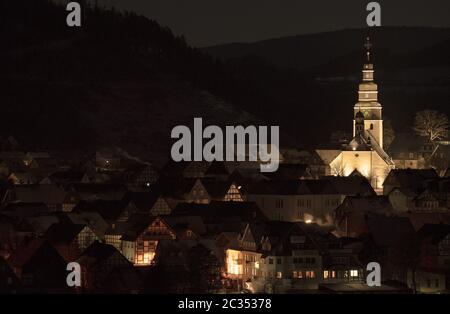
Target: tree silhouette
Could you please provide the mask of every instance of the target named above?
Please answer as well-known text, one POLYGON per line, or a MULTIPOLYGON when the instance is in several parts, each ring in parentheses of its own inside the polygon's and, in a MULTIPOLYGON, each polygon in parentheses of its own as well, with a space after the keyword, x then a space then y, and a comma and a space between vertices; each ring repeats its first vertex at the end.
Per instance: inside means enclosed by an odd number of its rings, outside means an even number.
POLYGON ((450 127, 448 118, 446 115, 433 110, 425 110, 416 113, 414 129, 418 135, 426 137, 431 141, 441 140, 447 136, 449 127, 450 127))

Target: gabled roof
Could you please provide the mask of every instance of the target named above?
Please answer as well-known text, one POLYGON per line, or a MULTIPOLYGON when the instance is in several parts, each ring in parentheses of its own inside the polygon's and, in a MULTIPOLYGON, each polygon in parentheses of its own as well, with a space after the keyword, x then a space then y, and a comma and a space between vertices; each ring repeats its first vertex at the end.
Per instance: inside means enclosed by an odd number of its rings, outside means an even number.
POLYGON ((434 213, 426 213, 420 212, 418 213, 411 213, 405 214, 410 220, 414 227, 416 231, 420 230, 420 228, 426 224, 443 224, 450 225, 450 213, 448 214, 434 213))
POLYGON ((127 196, 130 200, 136 207, 139 211, 147 212, 151 210, 151 209, 155 203, 159 198, 160 197, 162 197, 160 193, 155 189, 151 189, 151 191, 141 192, 129 192, 127 196))
POLYGON ((388 175, 384 183, 384 184, 397 186, 414 188, 415 189, 421 187, 426 180, 435 179, 439 178, 437 172, 433 169, 393 169, 388 175))
POLYGON ((175 234, 170 225, 167 224, 164 219, 160 218, 162 217, 143 215, 139 215, 140 219, 131 224, 125 233, 121 238, 121 240, 128 241, 136 241, 137 239, 146 229, 157 221, 161 223, 166 226, 167 229, 174 234, 175 234))
POLYGON ((75 239, 81 232, 86 226, 81 224, 61 223, 56 223, 49 227, 47 231, 44 236, 47 239, 52 243, 71 244, 75 239))
POLYGON ((337 209, 338 210, 350 211, 355 214, 376 213, 386 213, 393 212, 393 209, 388 197, 386 196, 380 196, 375 196, 368 197, 354 196, 347 196, 342 203, 337 209))
POLYGON ((225 196, 229 189, 232 183, 228 181, 220 180, 213 178, 202 178, 201 177, 200 182, 203 186, 207 192, 210 197, 217 199, 221 199, 225 196))
POLYGON ((347 177, 335 176, 327 176, 322 178, 328 181, 334 188, 338 194, 345 195, 356 195, 375 196, 376 194, 368 180, 362 176, 351 176, 347 177))
POLYGON ((129 201, 125 199, 121 200, 97 200, 89 202, 83 201, 80 202, 74 207, 73 212, 97 212, 103 219, 107 220, 114 220, 118 219, 127 207, 129 203, 129 201))
MULTIPOLYGON (((103 261, 108 259, 115 254, 119 254, 122 255, 114 246, 107 244, 102 243, 98 241, 94 241, 89 247, 84 250, 79 259, 80 262, 87 266, 93 266, 103 261)), ((123 256, 121 263, 126 263, 128 262, 131 267, 132 264, 123 256)))
POLYGON ((109 224, 103 219, 99 213, 95 212, 72 212, 65 214, 71 223, 76 224, 81 224, 89 226, 100 238, 103 238, 105 233, 108 228, 109 224))
POLYGON ((252 223, 248 225, 248 227, 253 236, 260 251, 265 255, 286 256, 291 256, 294 250, 320 250, 320 248, 314 239, 309 235, 313 234, 308 229, 309 226, 303 223, 288 222, 280 221, 269 221, 261 223, 252 223), (271 244, 270 251, 265 251, 261 245, 265 242, 269 242, 271 244), (298 237, 297 241, 293 241, 293 237, 298 237))
POLYGON ((430 238, 433 244, 437 244, 450 234, 450 225, 442 224, 426 224, 422 226, 422 227, 417 233, 419 238, 422 239, 430 238))
POLYGON ((394 187, 389 193, 389 195, 393 193, 394 191, 398 191, 404 195, 412 198, 416 196, 418 194, 415 191, 408 187, 394 187))
POLYGON ((345 148, 344 150, 351 151, 371 151, 372 149, 372 144, 371 146, 363 136, 359 134, 354 137, 345 148))
POLYGON ((180 228, 186 228, 192 230, 195 234, 200 235, 201 235, 205 234, 207 230, 203 221, 200 216, 174 216, 170 215, 172 216, 165 216, 164 219, 169 226, 175 230, 179 229, 180 228))
POLYGON ((42 254, 49 258, 50 254, 53 255, 60 260, 61 263, 66 263, 64 259, 58 252, 47 240, 43 238, 34 239, 26 246, 15 251, 8 260, 8 263, 13 267, 22 268, 26 265, 31 261, 32 261, 33 257, 41 253, 42 254))

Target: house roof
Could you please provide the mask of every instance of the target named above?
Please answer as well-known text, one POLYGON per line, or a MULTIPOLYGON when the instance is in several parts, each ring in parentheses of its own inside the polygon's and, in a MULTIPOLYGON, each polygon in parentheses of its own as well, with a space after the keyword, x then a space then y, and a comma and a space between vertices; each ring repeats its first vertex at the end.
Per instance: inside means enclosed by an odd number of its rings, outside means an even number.
POLYGON ((52 183, 57 184, 65 184, 76 183, 81 182, 84 176, 85 176, 85 172, 81 171, 69 170, 65 170, 63 171, 58 171, 54 172, 48 176, 48 178, 52 183))
POLYGON ((81 201, 74 207, 73 212, 81 213, 84 212, 97 212, 103 219, 107 220, 115 220, 119 218, 129 204, 129 201, 124 199, 125 200, 97 200, 88 202, 86 201, 81 201))
POLYGON ((281 195, 297 195, 338 194, 338 192, 330 182, 329 180, 275 180, 263 182, 260 182, 251 187, 249 194, 281 195))
POLYGON ((80 233, 86 226, 81 224, 61 223, 57 223, 50 226, 44 236, 47 239, 53 243, 57 243, 70 244, 80 233))
POLYGON ((422 226, 422 227, 417 233, 419 238, 422 239, 430 238, 432 242, 432 243, 437 244, 450 234, 450 225, 442 224, 426 224, 422 226))
POLYGON ((37 184, 35 185, 18 185, 13 188, 13 195, 14 199, 22 202, 29 203, 34 203, 57 204, 62 204, 66 196, 66 192, 60 187, 56 185, 50 184, 37 184))
POLYGON ((416 188, 421 187, 424 181, 431 179, 437 179, 438 175, 434 169, 393 169, 388 175, 384 183, 385 184, 403 187, 409 187, 416 188))
MULTIPOLYGON (((84 250, 79 259, 80 262, 87 266, 93 266, 103 261, 108 259, 115 254, 119 254, 122 255, 114 246, 107 244, 102 243, 98 241, 94 241, 89 247, 84 250)), ((123 255, 123 262, 127 261, 123 255)), ((131 267, 132 263, 128 262, 131 267)))
POLYGON ((309 226, 307 224, 301 223, 278 221, 268 221, 263 223, 253 223, 249 224, 249 228, 258 246, 258 250, 262 252, 264 255, 281 256, 291 256, 295 250, 300 250, 304 249, 309 250, 321 250, 315 239, 311 236, 314 231, 312 230, 308 230, 309 226), (263 250, 261 245, 264 241, 268 241, 271 245, 270 251, 263 250), (294 236, 302 237, 304 239, 298 243, 293 243, 292 238, 294 236))
POLYGON ((394 158, 399 156, 399 154, 403 153, 416 152, 420 151, 422 146, 425 142, 423 137, 419 137, 412 133, 396 133, 394 139, 389 148, 389 151, 394 158))
POLYGON ((176 206, 171 215, 177 216, 182 215, 197 216, 219 219, 234 217, 249 221, 261 219, 266 221, 266 218, 255 203, 251 202, 214 201, 208 204, 185 203, 181 203, 176 206))
POLYGON ((232 183, 228 181, 220 180, 213 178, 203 178, 199 179, 201 183, 206 190, 208 194, 209 195, 213 198, 220 199, 224 197, 228 191, 232 183))
POLYGON ((409 219, 405 217, 388 217, 380 215, 375 215, 367 218, 366 221, 370 235, 376 244, 381 247, 401 247, 411 243, 416 239, 416 233, 409 219))
POLYGON ((55 256, 60 259, 61 263, 65 263, 64 259, 53 246, 49 243, 47 239, 43 238, 38 238, 32 240, 28 245, 15 251, 7 261, 13 267, 22 268, 32 260, 34 256, 38 255, 40 252, 49 258, 51 253, 55 256))
POLYGON ((322 179, 328 180, 337 192, 342 195, 356 195, 375 196, 376 194, 368 180, 362 176, 351 176, 347 177, 333 176, 327 176, 322 179))
POLYGON ((217 176, 215 175, 228 176, 229 174, 229 172, 225 165, 225 163, 220 161, 216 161, 214 160, 209 166, 206 171, 205 174, 205 176, 217 176))
POLYGON ((267 175, 273 179, 296 180, 304 178, 312 178, 309 165, 300 163, 281 163, 279 166, 277 171, 267 175))
POLYGON ((139 211, 147 212, 150 211, 150 210, 161 195, 162 194, 158 192, 160 191, 154 190, 152 189, 151 191, 139 192, 129 192, 127 196, 133 203, 139 211))
POLYGON ((128 190, 125 185, 121 184, 109 184, 87 183, 70 183, 70 188, 74 191, 80 196, 82 200, 88 201, 97 200, 119 200, 123 199, 128 190))
POLYGON ((434 213, 409 213, 405 214, 410 220, 414 227, 416 231, 420 230, 420 228, 426 224, 445 224, 450 225, 450 214, 434 213))
POLYGON ((175 230, 179 229, 180 228, 184 228, 192 230, 194 233, 198 235, 202 235, 206 233, 206 227, 201 217, 197 216, 175 216, 169 215, 171 216, 165 216, 164 219, 167 223, 170 226, 175 230))
POLYGON ((388 197, 386 196, 380 196, 375 196, 368 197, 354 196, 347 196, 342 204, 338 208, 338 210, 344 209, 349 210, 353 213, 357 214, 376 213, 386 213, 393 212, 393 209, 388 197))
POLYGON ((14 216, 28 217, 37 215, 42 213, 46 213, 50 211, 46 204, 42 203, 36 203, 32 202, 28 203, 20 202, 11 202, 2 210, 4 211, 2 212, 9 213, 14 216))
POLYGON ((134 241, 158 218, 154 216, 144 215, 139 215, 140 218, 129 224, 128 225, 125 232, 124 233, 121 238, 121 240, 128 241, 134 241))

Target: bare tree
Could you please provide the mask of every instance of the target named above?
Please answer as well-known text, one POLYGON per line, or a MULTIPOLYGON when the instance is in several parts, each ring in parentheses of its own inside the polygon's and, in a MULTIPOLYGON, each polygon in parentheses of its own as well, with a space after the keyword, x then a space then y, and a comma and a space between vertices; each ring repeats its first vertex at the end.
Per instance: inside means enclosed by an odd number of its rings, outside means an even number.
POLYGON ((336 176, 343 176, 345 175, 345 171, 347 164, 345 163, 340 163, 334 166, 331 166, 331 175, 336 176))
POLYGON ((414 130, 416 131, 418 135, 427 137, 430 141, 434 141, 439 140, 447 136, 449 127, 450 127, 448 117, 444 114, 431 110, 425 110, 416 113, 414 130))

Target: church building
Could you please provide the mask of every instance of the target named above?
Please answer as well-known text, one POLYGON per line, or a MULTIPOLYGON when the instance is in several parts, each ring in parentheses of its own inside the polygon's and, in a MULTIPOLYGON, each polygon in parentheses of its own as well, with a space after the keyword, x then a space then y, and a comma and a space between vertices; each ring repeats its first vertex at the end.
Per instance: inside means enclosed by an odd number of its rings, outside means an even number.
POLYGON ((334 150, 326 149, 327 150, 319 149, 316 151, 329 166, 329 174, 337 176, 362 175, 367 178, 377 193, 382 193, 383 183, 388 174, 394 167, 394 163, 390 156, 383 150, 383 126, 382 107, 378 100, 378 89, 377 85, 374 81, 374 67, 371 56, 371 47, 370 38, 367 36, 365 45, 366 49, 366 62, 363 67, 362 74, 362 81, 359 85, 358 96, 358 100, 354 107, 353 132, 353 138, 349 143, 344 145, 339 149, 334 150))

